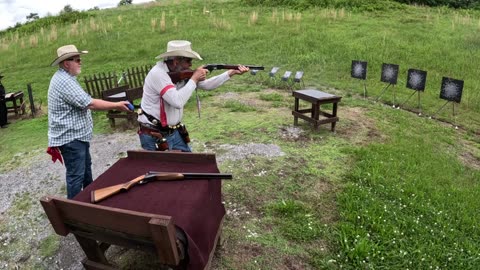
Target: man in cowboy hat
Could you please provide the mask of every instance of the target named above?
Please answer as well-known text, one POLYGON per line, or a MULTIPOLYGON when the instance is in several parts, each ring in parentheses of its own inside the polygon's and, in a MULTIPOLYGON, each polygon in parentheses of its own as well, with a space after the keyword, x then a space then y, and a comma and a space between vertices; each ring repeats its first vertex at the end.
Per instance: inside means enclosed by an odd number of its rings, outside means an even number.
POLYGON ((57 49, 57 58, 52 62, 51 66, 58 66, 58 69, 51 79, 48 91, 48 120, 49 124, 48 135, 48 144, 49 148, 47 151, 55 162, 57 157, 62 163, 62 155, 66 168, 67 197, 72 198, 93 181, 91 167, 91 158, 89 150, 89 143, 92 137, 93 123, 90 110, 114 110, 128 111, 128 101, 110 102, 99 99, 95 99, 85 92, 77 81, 76 77, 81 71, 81 55, 88 53, 87 51, 79 51, 75 45, 66 45, 57 49))
POLYGON ((6 105, 5 94, 6 94, 5 89, 1 81, 1 80, 4 76, 3 77, 0 73, 0 128, 8 127, 6 126, 10 123, 7 122, 7 109, 6 105))
POLYGON ((208 90, 214 89, 220 86, 230 79, 231 76, 248 72, 248 68, 244 66, 240 65, 238 70, 229 70, 217 76, 206 79, 208 70, 201 67, 197 68, 191 77, 188 81, 180 81, 174 84, 167 72, 176 72, 190 70, 193 59, 203 60, 199 54, 192 50, 190 41, 183 40, 174 40, 167 43, 167 51, 155 58, 164 60, 158 62, 149 72, 145 79, 141 104, 141 109, 138 119, 140 127, 138 132, 142 148, 149 150, 180 150, 186 152, 192 152, 188 144, 189 140, 185 126, 181 123, 183 115, 183 108, 196 88, 208 90))

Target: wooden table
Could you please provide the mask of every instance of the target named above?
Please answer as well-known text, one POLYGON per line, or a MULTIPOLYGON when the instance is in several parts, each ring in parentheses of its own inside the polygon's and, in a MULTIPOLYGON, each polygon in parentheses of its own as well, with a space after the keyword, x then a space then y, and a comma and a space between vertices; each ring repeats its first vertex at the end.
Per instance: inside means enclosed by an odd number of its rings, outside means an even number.
POLYGON ((337 112, 338 104, 342 97, 334 95, 317 90, 312 90, 301 90, 293 91, 292 95, 295 97, 295 106, 292 114, 294 117, 294 125, 298 125, 298 118, 301 118, 306 121, 313 124, 315 129, 318 129, 319 125, 329 123, 331 123, 331 131, 334 132, 336 123, 339 119, 337 116, 337 112), (332 113, 325 112, 320 109, 320 105, 325 104, 329 104, 333 104, 333 109, 332 113), (300 99, 311 103, 311 108, 305 109, 300 109, 300 99), (320 119, 321 114, 324 118, 320 119), (304 115, 310 112, 310 115, 304 115))
POLYGON ((23 100, 24 95, 22 91, 16 91, 18 92, 11 93, 7 93, 5 96, 5 101, 8 102, 12 102, 12 106, 7 106, 7 112, 14 112, 16 116, 17 114, 18 116, 20 109, 22 112, 22 114, 25 114, 25 104, 23 100))

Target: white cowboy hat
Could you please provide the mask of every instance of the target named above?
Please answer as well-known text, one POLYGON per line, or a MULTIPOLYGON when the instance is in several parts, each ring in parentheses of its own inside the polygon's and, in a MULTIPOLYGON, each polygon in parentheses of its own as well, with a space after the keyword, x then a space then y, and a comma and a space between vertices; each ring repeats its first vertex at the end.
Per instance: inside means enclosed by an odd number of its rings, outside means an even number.
POLYGON ((164 53, 157 56, 156 59, 169 57, 174 56, 178 56, 203 60, 198 53, 192 50, 191 47, 191 42, 184 40, 172 40, 167 43, 167 52, 164 53))
POLYGON ((79 55, 88 53, 88 51, 79 51, 76 47, 75 45, 66 45, 57 49, 57 58, 52 62, 51 66, 53 66, 57 65, 61 62, 69 58, 79 55))

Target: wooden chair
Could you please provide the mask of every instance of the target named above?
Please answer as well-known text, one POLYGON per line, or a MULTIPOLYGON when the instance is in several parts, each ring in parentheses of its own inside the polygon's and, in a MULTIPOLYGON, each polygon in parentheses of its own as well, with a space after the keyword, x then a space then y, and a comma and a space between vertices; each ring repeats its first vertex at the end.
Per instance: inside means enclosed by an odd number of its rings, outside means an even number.
MULTIPOLYGON (((124 101, 128 101, 133 104, 133 99, 134 95, 133 94, 137 92, 132 89, 131 93, 129 93, 129 85, 119 86, 111 89, 103 90, 101 93, 101 98, 104 100, 113 102, 124 101)), ((115 119, 120 118, 127 119, 130 124, 135 124, 137 118, 137 114, 135 111, 131 112, 126 112, 114 110, 109 110, 107 113, 107 117, 109 120, 112 127, 116 126, 115 125, 115 119)))
POLYGON ((157 253, 160 263, 168 265, 176 269, 185 269, 186 265, 184 261, 185 251, 182 242, 178 240, 173 219, 169 216, 150 214, 81 202, 50 196, 45 196, 40 201, 42 206, 56 233, 63 236, 73 233, 87 257, 81 262, 86 269, 102 269, 109 270, 116 269, 108 262, 104 252, 112 245, 117 245, 135 249, 151 251, 157 253))

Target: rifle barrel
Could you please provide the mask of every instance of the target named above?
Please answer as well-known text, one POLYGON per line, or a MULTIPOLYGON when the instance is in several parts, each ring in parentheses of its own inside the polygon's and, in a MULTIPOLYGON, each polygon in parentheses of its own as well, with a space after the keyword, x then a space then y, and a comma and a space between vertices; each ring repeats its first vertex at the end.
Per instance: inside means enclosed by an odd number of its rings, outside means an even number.
MULTIPOLYGON (((184 179, 233 179, 232 174, 218 173, 181 173, 184 177, 184 179)), ((163 172, 149 171, 147 175, 164 174, 172 174, 169 172, 163 172)))

